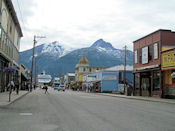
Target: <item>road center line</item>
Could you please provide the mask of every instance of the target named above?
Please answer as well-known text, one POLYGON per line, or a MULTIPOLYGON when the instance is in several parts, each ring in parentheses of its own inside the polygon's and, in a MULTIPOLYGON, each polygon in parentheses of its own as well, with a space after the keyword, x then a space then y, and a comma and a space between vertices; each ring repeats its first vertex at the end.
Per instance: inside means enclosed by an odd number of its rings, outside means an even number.
POLYGON ((22 116, 30 116, 34 114, 31 113, 18 113, 22 116))

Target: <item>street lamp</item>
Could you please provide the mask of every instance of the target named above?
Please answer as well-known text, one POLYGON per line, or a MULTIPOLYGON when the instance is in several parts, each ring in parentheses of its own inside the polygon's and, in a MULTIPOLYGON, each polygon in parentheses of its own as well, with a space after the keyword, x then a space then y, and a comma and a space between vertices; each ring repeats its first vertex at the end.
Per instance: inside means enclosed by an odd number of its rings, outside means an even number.
POLYGON ((36 40, 37 38, 41 39, 42 38, 47 38, 44 36, 35 36, 34 34, 34 39, 33 50, 32 61, 31 74, 31 80, 30 93, 32 90, 32 85, 33 81, 32 83, 33 79, 32 81, 33 77, 33 68, 34 58, 35 50, 35 46, 37 42, 36 40))

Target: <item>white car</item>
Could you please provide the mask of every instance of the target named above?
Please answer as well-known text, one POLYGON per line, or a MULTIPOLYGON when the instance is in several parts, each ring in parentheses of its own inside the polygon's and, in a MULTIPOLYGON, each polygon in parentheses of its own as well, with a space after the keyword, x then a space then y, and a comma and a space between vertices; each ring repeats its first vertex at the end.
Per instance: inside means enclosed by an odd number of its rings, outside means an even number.
POLYGON ((59 85, 58 89, 56 90, 61 91, 59 90, 65 91, 65 86, 63 85, 59 85))

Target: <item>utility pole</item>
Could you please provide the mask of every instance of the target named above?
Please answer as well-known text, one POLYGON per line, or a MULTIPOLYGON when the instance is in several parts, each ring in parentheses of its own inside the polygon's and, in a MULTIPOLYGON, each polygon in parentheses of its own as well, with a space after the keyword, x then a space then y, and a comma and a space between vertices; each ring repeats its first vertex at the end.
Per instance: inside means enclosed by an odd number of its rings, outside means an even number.
MULTIPOLYGON (((35 55, 34 57, 35 52, 35 48, 36 42, 37 44, 36 38, 41 38, 39 39, 43 38, 47 38, 44 36, 35 36, 34 34, 34 40, 33 49, 32 62, 31 75, 31 80, 30 93, 32 91, 33 79, 32 81, 33 77, 33 69, 34 59, 35 55)), ((35 61, 36 63, 36 60, 35 61)))
POLYGON ((125 48, 124 61, 124 95, 126 91, 126 58, 127 50, 127 46, 125 44, 124 50, 125 48))

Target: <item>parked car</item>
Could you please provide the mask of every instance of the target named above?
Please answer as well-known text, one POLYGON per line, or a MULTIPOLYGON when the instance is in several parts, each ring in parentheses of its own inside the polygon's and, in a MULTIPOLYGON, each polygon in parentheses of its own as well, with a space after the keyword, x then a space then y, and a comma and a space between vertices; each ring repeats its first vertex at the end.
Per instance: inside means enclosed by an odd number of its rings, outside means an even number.
POLYGON ((65 91, 65 86, 61 84, 60 86, 59 84, 58 91, 63 90, 61 91, 65 91))
POLYGON ((54 90, 57 90, 59 88, 60 84, 61 83, 53 83, 52 88, 53 86, 54 90))

